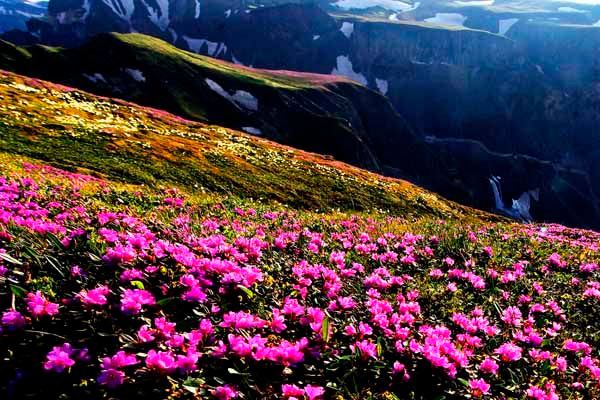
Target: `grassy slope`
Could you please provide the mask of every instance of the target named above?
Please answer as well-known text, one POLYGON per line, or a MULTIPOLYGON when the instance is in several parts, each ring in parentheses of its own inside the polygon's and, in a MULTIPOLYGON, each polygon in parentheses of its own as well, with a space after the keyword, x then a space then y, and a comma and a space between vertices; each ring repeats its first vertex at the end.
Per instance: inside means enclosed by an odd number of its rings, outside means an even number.
POLYGON ((425 214, 449 217, 466 215, 492 218, 485 214, 459 206, 404 181, 386 178, 319 156, 290 148, 219 127, 190 122, 163 112, 112 99, 99 97, 61 86, 5 72, 0 77, 0 150, 25 155, 65 168, 82 168, 117 180, 153 186, 175 185, 193 192, 207 190, 249 198, 274 200, 291 206, 314 209, 337 208, 359 210, 384 209, 393 213, 417 216, 425 214))
POLYGON ((139 34, 127 34, 111 33, 106 36, 113 38, 137 49, 151 52, 155 63, 166 61, 188 63, 194 66, 220 74, 224 77, 241 79, 254 84, 291 89, 300 89, 333 82, 351 82, 344 77, 305 73, 297 73, 293 71, 276 71, 251 68, 240 65, 236 65, 209 57, 200 55, 177 48, 162 40, 150 36, 139 34))
MULTIPOLYGON (((278 71, 246 67, 180 49, 160 39, 146 35, 134 33, 123 34, 117 33, 107 33, 96 36, 81 49, 68 49, 39 45, 22 47, 0 40, 0 63, 14 61, 26 62, 34 57, 39 59, 53 62, 60 66, 60 61, 72 63, 79 61, 73 57, 73 53, 103 50, 103 44, 113 49, 120 45, 130 53, 139 54, 140 58, 151 65, 170 64, 197 70, 207 75, 218 76, 225 79, 239 80, 252 85, 286 89, 290 90, 322 87, 329 83, 353 82, 345 77, 280 70, 278 71)), ((36 69, 42 66, 29 66, 36 69)))
POLYGON ((107 33, 96 36, 80 48, 67 49, 37 45, 28 47, 20 47, 0 40, 0 68, 27 75, 89 89, 101 94, 111 93, 113 86, 119 87, 119 82, 110 81, 105 86, 93 84, 83 74, 92 75, 98 71, 106 76, 122 76, 124 67, 139 68, 145 74, 151 73, 152 87, 143 86, 142 88, 126 86, 124 90, 135 100, 138 91, 144 91, 142 98, 153 103, 159 102, 160 106, 197 120, 208 121, 214 120, 215 108, 209 98, 220 98, 212 91, 200 97, 197 93, 208 77, 228 89, 243 89, 252 93, 264 93, 272 97, 280 93, 296 94, 305 91, 327 92, 326 85, 343 83, 352 84, 350 80, 343 77, 286 71, 271 71, 245 67, 182 50, 157 38, 140 34, 107 33), (168 80, 169 93, 164 93, 165 87, 158 86, 163 80, 168 80), (162 93, 154 93, 155 88, 161 88, 162 93))

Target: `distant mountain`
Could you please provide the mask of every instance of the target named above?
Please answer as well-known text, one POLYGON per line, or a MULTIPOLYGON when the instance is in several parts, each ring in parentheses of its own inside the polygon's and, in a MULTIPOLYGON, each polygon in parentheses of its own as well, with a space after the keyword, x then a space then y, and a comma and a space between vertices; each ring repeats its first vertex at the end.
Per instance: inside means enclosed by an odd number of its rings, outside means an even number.
POLYGON ((535 218, 560 221, 585 226, 593 226, 599 222, 592 178, 585 170, 564 167, 557 163, 529 156, 499 152, 476 140, 427 136, 414 133, 385 97, 345 78, 310 74, 259 70, 216 60, 180 50, 160 40, 137 34, 123 35, 111 34, 98 36, 79 48, 62 49, 39 46, 19 48, 7 43, 0 45, 0 67, 77 87, 103 95, 118 97, 174 112, 185 117, 242 130, 310 151, 331 155, 338 159, 392 176, 406 178, 455 200, 484 209, 500 208, 509 214, 513 211, 499 207, 492 194, 489 177, 501 174, 501 189, 506 207, 511 209, 511 199, 520 199, 524 193, 535 192, 540 202, 530 199, 531 213, 535 218))
POLYGON ((47 1, 33 2, 35 1, 5 0, 0 0, 0 33, 12 30, 27 30, 26 22, 32 18, 41 18, 46 15, 47 1))
POLYGON ((50 32, 74 43, 88 36, 101 32, 115 31, 122 32, 136 31, 176 41, 183 36, 194 38, 198 35, 208 36, 233 17, 250 14, 260 9, 289 4, 306 5, 317 5, 331 15, 357 17, 393 21, 413 21, 442 26, 463 27, 482 30, 501 35, 508 35, 515 26, 533 23, 545 23, 554 25, 589 26, 600 26, 600 4, 591 1, 571 0, 554 1, 544 0, 521 1, 517 0, 402 0, 272 0, 176 0, 51 0, 48 9, 47 27, 33 27, 50 32), (73 37, 61 36, 69 31, 77 35, 73 37))

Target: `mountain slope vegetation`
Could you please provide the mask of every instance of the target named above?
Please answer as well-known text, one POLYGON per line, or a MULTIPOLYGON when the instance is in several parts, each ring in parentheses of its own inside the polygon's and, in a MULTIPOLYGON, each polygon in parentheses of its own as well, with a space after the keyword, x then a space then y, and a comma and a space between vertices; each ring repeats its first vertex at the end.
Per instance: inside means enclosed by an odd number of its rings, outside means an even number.
POLYGON ((2 71, 0 79, 0 396, 4 399, 41 398, 82 399, 362 399, 587 399, 599 397, 600 234, 554 225, 510 223, 445 200, 418 187, 228 129, 185 120, 169 113, 2 71))
POLYGON ((193 190, 208 190, 251 198, 275 200, 285 204, 314 209, 381 209, 397 212, 421 209, 426 213, 472 214, 472 210, 458 206, 405 181, 382 177, 328 158, 300 151, 229 129, 186 120, 159 110, 141 107, 124 101, 96 96, 71 88, 2 71, 0 86, 0 149, 50 162, 57 166, 88 169, 102 175, 140 184, 155 185, 181 185, 193 190))

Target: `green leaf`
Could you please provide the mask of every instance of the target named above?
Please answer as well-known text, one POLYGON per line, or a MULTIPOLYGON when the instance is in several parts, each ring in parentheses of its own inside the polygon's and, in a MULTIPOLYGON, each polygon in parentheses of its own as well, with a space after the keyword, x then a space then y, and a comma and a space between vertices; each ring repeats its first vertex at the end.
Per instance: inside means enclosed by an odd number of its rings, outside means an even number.
POLYGON ((248 297, 248 298, 252 299, 254 297, 254 293, 249 289, 242 285, 237 285, 237 288, 244 292, 248 297))
POLYGON ((22 298, 23 298, 26 296, 27 290, 17 285, 11 284, 10 287, 11 292, 17 297, 22 298))
POLYGON ((45 258, 47 263, 63 277, 67 276, 65 274, 65 273, 61 267, 59 261, 55 258, 50 256, 46 256, 45 258))
POLYGON ((197 387, 186 385, 184 383, 183 388, 186 390, 195 395, 198 391, 198 387, 197 387))
POLYGON ((330 317, 326 316, 323 321, 322 326, 322 336, 325 343, 327 343, 329 340, 329 331, 330 323, 329 318, 330 317))
POLYGON ((9 263, 17 265, 23 265, 23 263, 19 261, 5 253, 0 253, 0 258, 9 263))
POLYGON ((134 287, 138 289, 143 290, 145 289, 144 284, 140 281, 138 280, 134 280, 129 283, 134 287))
POLYGON ((458 378, 458 380, 461 384, 465 386, 469 386, 469 385, 468 381, 462 378, 458 378))
POLYGON ((177 298, 173 297, 169 297, 157 301, 156 304, 162 307, 170 303, 177 298))

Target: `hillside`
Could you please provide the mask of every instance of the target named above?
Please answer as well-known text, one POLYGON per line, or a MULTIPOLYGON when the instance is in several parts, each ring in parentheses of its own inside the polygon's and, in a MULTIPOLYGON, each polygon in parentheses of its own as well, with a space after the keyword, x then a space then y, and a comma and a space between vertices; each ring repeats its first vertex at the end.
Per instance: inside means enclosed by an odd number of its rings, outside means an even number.
POLYGON ((292 206, 313 209, 328 209, 335 208, 361 210, 382 209, 399 213, 419 210, 427 214, 453 215, 472 214, 473 210, 459 206, 404 181, 384 177, 317 155, 296 150, 243 133, 212 125, 188 121, 162 111, 142 107, 116 99, 99 97, 74 89, 2 71, 0 85, 0 150, 23 155, 50 162, 55 166, 86 169, 108 177, 122 179, 135 184, 183 186, 193 191, 207 190, 248 198, 273 200, 292 206))
POLYGON ((43 46, 17 48, 5 42, 0 43, 0 67, 30 76, 34 76, 91 91, 98 94, 122 98, 161 109, 166 109, 180 116, 249 132, 292 146, 328 155, 373 170, 380 170, 380 162, 375 152, 387 142, 400 140, 407 148, 416 147, 416 139, 404 122, 385 98, 345 78, 305 73, 260 70, 232 64, 181 50, 159 39, 137 34, 108 34, 97 36, 81 47, 72 49, 51 48, 43 46))
POLYGON ((600 234, 553 225, 517 225, 453 204, 414 186, 224 128, 183 120, 168 113, 5 72, 0 75, 0 393, 2 399, 42 398, 47 399, 358 399, 591 399, 600 397, 599 323, 600 301, 600 234))

